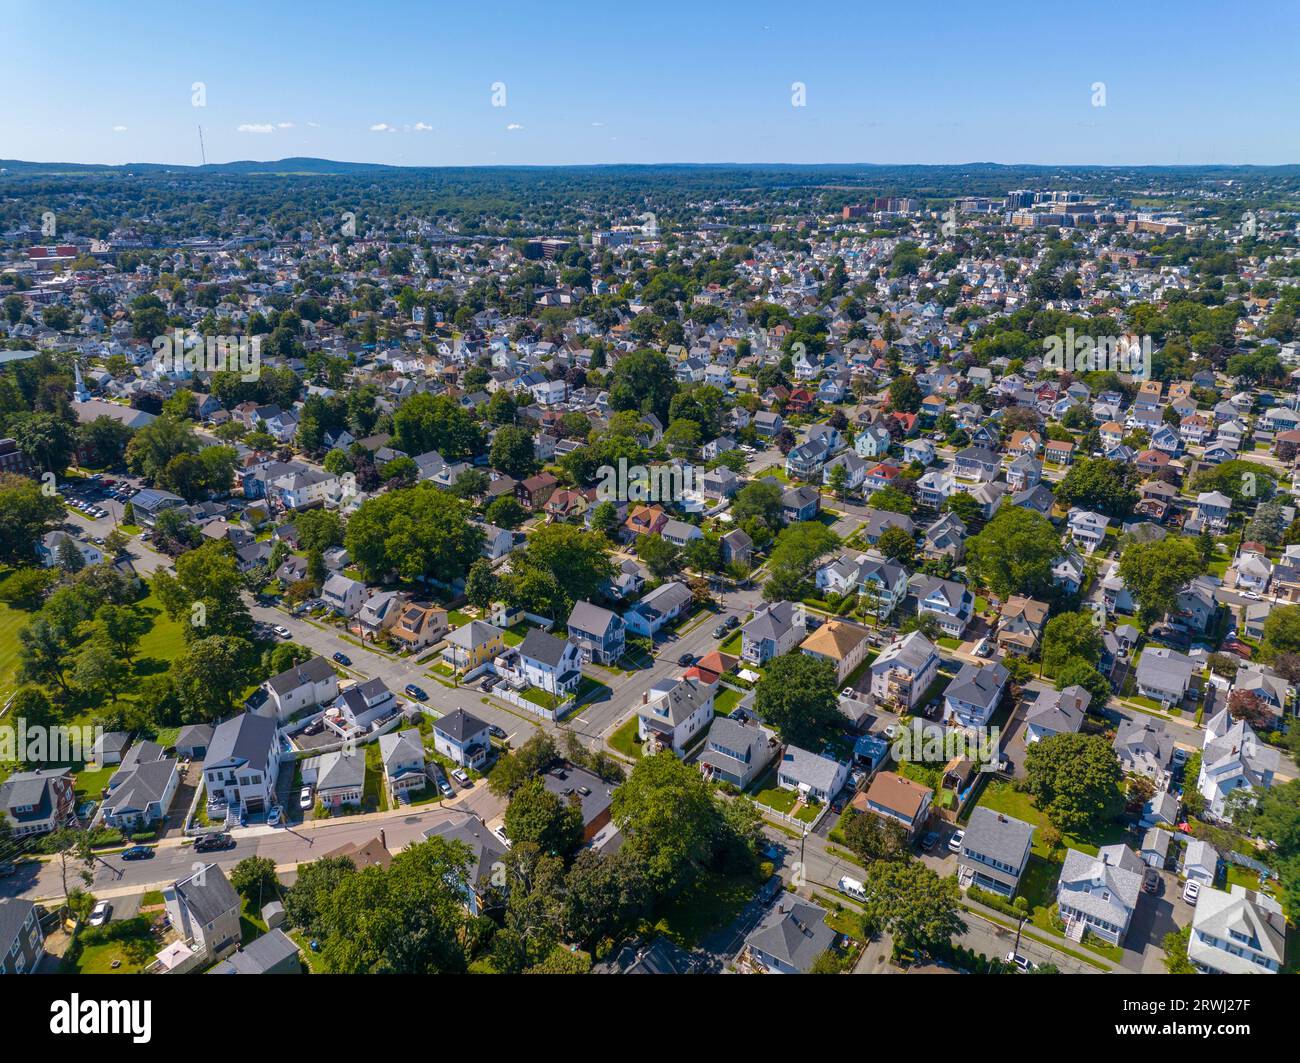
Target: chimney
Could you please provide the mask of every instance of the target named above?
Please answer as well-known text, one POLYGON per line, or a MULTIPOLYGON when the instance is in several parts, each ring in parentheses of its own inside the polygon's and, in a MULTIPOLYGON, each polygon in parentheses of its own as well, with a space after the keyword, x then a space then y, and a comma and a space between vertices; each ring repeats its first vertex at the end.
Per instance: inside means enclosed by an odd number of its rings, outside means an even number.
POLYGON ((649 692, 643 692, 643 699, 642 704, 648 704, 649 692))

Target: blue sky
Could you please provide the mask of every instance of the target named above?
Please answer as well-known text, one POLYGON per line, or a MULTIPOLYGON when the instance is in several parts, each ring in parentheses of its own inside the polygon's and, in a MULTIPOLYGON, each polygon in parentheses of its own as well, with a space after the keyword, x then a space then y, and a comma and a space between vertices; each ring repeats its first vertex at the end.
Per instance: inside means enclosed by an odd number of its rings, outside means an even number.
POLYGON ((415 165, 701 162, 971 162, 1102 164, 1284 163, 1300 161, 1300 5, 1292 3, 1084 3, 882 4, 874 0, 735 3, 730 0, 586 3, 441 2, 295 3, 0 0, 7 47, 0 69, 0 157, 50 161, 198 163, 201 123, 209 162, 302 156, 415 165), (806 85, 806 107, 791 106, 793 83, 806 85), (206 86, 206 107, 192 106, 193 83, 206 86), (506 107, 492 106, 492 85, 504 83, 506 107), (1105 107, 1092 106, 1095 82, 1105 84, 1105 107))

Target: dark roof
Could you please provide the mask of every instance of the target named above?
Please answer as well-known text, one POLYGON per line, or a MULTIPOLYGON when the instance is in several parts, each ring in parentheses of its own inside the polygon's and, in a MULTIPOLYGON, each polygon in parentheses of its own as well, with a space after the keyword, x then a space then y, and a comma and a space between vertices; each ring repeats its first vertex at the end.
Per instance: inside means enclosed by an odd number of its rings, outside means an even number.
POLYGON ((238 911, 240 904, 239 897, 218 865, 210 862, 193 875, 175 883, 174 889, 177 896, 189 910, 197 922, 205 924, 214 922, 220 917, 233 909, 238 911))
POLYGON ((560 639, 538 628, 531 628, 518 649, 521 656, 538 661, 552 668, 559 665, 569 644, 566 640, 560 639))
POLYGON ((0 956, 7 955, 21 928, 29 916, 34 906, 32 902, 19 898, 0 899, 0 956))
POLYGON ((298 946, 281 930, 276 927, 238 951, 212 969, 211 974, 263 974, 274 971, 278 972, 281 967, 290 967, 289 960, 298 956, 298 946))
POLYGON ((214 731, 204 762, 204 768, 230 763, 245 763, 256 769, 265 771, 276 736, 276 722, 271 718, 245 713, 219 724, 214 731))
POLYGON ((435 730, 443 733, 458 742, 464 742, 477 735, 487 728, 487 724, 461 709, 457 709, 447 715, 440 718, 434 724, 435 730))

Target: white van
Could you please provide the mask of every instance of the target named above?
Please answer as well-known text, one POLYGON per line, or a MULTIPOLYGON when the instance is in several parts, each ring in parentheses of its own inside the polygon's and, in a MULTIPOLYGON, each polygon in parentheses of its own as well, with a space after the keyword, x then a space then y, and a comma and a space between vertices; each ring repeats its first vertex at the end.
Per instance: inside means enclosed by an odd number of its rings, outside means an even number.
POLYGON ((840 879, 838 885, 838 890, 848 896, 865 900, 866 896, 864 884, 859 881, 846 876, 840 879))

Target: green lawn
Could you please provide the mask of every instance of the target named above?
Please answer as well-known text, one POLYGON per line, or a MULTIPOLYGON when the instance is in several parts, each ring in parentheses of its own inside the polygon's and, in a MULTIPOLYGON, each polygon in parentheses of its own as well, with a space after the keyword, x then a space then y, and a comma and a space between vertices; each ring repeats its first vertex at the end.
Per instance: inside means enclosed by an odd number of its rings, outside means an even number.
POLYGON ((753 793, 754 800, 763 805, 780 813, 789 814, 795 803, 798 796, 795 791, 782 788, 776 785, 775 772, 769 772, 753 793))
POLYGON ((110 778, 117 770, 117 766, 108 766, 94 771, 82 771, 75 774, 75 795, 78 803, 90 800, 99 801, 103 790, 108 784, 110 778))
MULTIPOLYGON (((1035 807, 1031 797, 1027 794, 1016 791, 1010 784, 1002 781, 989 781, 979 799, 978 804, 1040 827, 1048 823, 1048 818, 1035 807)), ((1077 837, 1066 834, 1062 836, 1062 846, 1054 852, 1048 850, 1041 837, 1041 832, 1036 830, 1032 845, 1032 851, 1044 860, 1063 859, 1065 846, 1094 856, 1101 846, 1124 841, 1126 832, 1123 825, 1117 822, 1109 825, 1092 837, 1077 837)))
POLYGON ((726 716, 737 705, 743 696, 741 692, 729 687, 722 687, 714 702, 714 713, 718 716, 726 716))
POLYGON ((614 732, 608 740, 608 744, 619 753, 632 758, 639 758, 642 754, 641 745, 637 741, 639 718, 634 715, 614 732))
POLYGON ((128 919, 113 921, 100 928, 87 928, 80 931, 78 940, 65 956, 63 965, 66 973, 89 974, 138 974, 153 961, 161 946, 152 934, 152 920, 147 916, 136 916, 128 919))
POLYGON ((738 629, 720 644, 719 649, 721 652, 732 655, 738 655, 741 649, 743 639, 740 629, 738 629))
POLYGON ((12 607, 5 603, 0 603, 0 690, 7 691, 16 671, 18 662, 18 631, 29 622, 33 614, 12 607))

